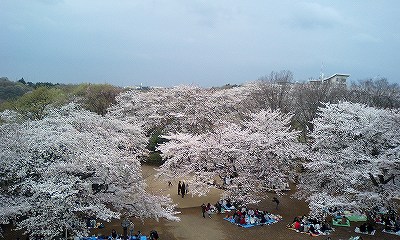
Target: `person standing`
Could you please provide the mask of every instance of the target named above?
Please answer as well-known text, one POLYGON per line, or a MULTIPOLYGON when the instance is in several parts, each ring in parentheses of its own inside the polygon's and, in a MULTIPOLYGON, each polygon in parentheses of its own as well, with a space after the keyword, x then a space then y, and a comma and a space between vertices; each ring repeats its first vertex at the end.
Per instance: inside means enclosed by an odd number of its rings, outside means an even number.
POLYGON ((274 196, 272 201, 276 203, 276 210, 278 210, 279 203, 280 203, 278 199, 275 197, 274 196))
POLYGON ((211 218, 211 205, 209 202, 206 207, 206 210, 209 218, 211 218))
POLYGON ((202 214, 203 218, 205 218, 206 206, 204 203, 201 205, 202 210, 202 214))
POLYGON ((117 239, 117 233, 115 229, 112 229, 111 235, 112 239, 117 239))
POLYGON ((181 193, 182 185, 181 186, 181 181, 179 181, 178 186, 178 195, 182 194, 181 193))
POLYGON ((185 184, 183 181, 181 187, 181 194, 183 199, 186 192, 184 191, 186 191, 185 188, 185 184))

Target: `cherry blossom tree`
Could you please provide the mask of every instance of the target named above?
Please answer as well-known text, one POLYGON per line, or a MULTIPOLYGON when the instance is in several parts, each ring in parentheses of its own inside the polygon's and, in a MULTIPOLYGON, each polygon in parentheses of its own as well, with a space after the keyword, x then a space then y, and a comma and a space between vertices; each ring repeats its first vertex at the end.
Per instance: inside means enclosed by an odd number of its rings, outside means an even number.
POLYGON ((32 236, 37 237, 52 238, 58 235, 66 228, 78 235, 86 233, 85 218, 90 217, 101 219, 106 221, 123 216, 143 218, 164 218, 176 220, 174 208, 169 198, 150 195, 145 190, 146 185, 142 177, 140 163, 138 159, 143 153, 146 139, 140 128, 116 119, 104 117, 82 109, 72 104, 59 109, 49 109, 43 119, 27 121, 21 120, 16 113, 8 111, 2 112, 0 116, 3 122, 0 126, 0 223, 15 222, 17 229, 23 229, 32 236))
POLYGON ((293 159, 297 157, 301 147, 297 142, 298 132, 291 131, 289 127, 291 116, 283 114, 279 111, 267 111, 263 110, 252 115, 240 125, 236 124, 222 125, 213 131, 197 135, 185 133, 180 133, 162 136, 170 140, 159 147, 166 162, 159 169, 157 176, 169 180, 174 179, 178 180, 185 179, 186 183, 189 183, 192 194, 206 194, 211 187, 218 187, 225 190, 225 195, 233 199, 246 203, 256 202, 266 196, 261 193, 274 189, 278 191, 283 190, 292 176, 293 159))
POLYGON ((304 165, 305 171, 300 179, 297 196, 309 202, 312 215, 323 216, 326 210, 335 208, 363 212, 374 209, 375 207, 387 209, 393 207, 393 198, 400 197, 400 184, 399 180, 400 166, 400 115, 398 111, 382 110, 355 103, 343 102, 336 104, 326 104, 324 108, 321 108, 317 118, 313 120, 314 130, 311 134, 311 141, 307 153, 309 162, 304 165))
POLYGON ((182 132, 199 134, 207 131, 222 123, 236 121, 240 121, 243 115, 249 112, 251 108, 247 105, 245 100, 250 96, 247 88, 242 86, 238 87, 205 89, 194 86, 178 86, 171 88, 156 88, 144 91, 140 90, 133 90, 122 93, 116 98, 117 104, 108 109, 109 115, 119 119, 123 119, 136 124, 138 118, 143 125, 142 126, 148 133, 156 129, 164 130, 164 132, 182 132))
POLYGON ((271 71, 270 75, 261 77, 253 83, 256 87, 253 91, 253 96, 259 104, 265 108, 269 108, 273 110, 279 109, 285 113, 291 111, 290 107, 294 104, 292 104, 294 94, 291 82, 293 81, 293 73, 287 70, 283 70, 279 72, 271 71))

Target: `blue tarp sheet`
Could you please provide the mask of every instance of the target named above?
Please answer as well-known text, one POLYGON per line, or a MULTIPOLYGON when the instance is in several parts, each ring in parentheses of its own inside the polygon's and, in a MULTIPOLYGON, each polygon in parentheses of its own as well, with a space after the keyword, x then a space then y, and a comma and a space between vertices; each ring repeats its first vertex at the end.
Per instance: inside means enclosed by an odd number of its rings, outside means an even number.
POLYGON ((271 219, 264 223, 252 224, 248 223, 244 224, 240 224, 236 223, 235 222, 233 218, 224 218, 224 220, 226 220, 236 225, 240 226, 244 228, 248 228, 256 226, 268 225, 278 222, 277 220, 271 219))

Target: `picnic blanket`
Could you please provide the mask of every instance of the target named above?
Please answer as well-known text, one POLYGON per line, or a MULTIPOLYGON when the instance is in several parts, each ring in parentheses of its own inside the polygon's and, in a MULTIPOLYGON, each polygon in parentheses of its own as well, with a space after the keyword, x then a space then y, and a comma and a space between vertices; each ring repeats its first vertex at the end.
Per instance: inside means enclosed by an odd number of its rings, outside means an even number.
POLYGON ((340 218, 336 218, 338 219, 333 218, 332 220, 332 224, 335 226, 343 226, 348 227, 350 226, 350 222, 347 218, 346 220, 346 223, 344 224, 342 223, 342 219, 340 218))
MULTIPOLYGON (((334 231, 336 230, 333 228, 329 230, 327 230, 323 232, 320 230, 316 230, 316 233, 312 233, 307 230, 308 231, 301 231, 297 229, 294 228, 292 224, 288 224, 290 225, 287 225, 287 228, 291 230, 293 230, 299 233, 303 233, 311 236, 314 236, 329 235, 334 231)), ((309 227, 307 228, 308 230, 310 225, 306 225, 309 227)))
POLYGON ((147 236, 143 236, 137 237, 131 236, 130 240, 147 240, 148 239, 147 236))
POLYGON ((367 221, 367 216, 365 215, 345 215, 348 220, 354 222, 358 222, 367 221))
POLYGON ((357 233, 370 235, 374 235, 376 231, 377 230, 373 230, 373 231, 369 233, 370 232, 364 232, 360 231, 360 228, 358 227, 356 227, 354 231, 357 233))
POLYGON ((349 240, 359 240, 363 239, 359 236, 354 236, 356 237, 350 237, 349 240))
POLYGON ((225 205, 227 204, 222 204, 221 207, 222 205, 221 211, 221 213, 223 209, 224 211, 223 212, 227 211, 231 211, 237 209, 232 205, 229 207, 225 205))
MULTIPOLYGON (((291 227, 287 227, 288 229, 296 231, 296 232, 305 234, 315 237, 320 235, 321 234, 316 234, 308 232, 302 232, 296 229, 291 227)), ((325 235, 327 235, 326 233, 325 235)))
POLYGON ((274 218, 272 218, 263 223, 256 223, 252 224, 248 222, 250 221, 246 221, 246 223, 244 224, 235 223, 235 220, 231 217, 225 217, 224 220, 229 221, 231 223, 244 228, 248 228, 256 226, 269 225, 277 222, 281 220, 282 219, 281 216, 277 215, 274 215, 274 218))
POLYGON ((359 214, 348 212, 345 211, 344 214, 345 217, 350 221, 354 222, 367 221, 367 216, 364 214, 359 214))
POLYGON ((385 228, 382 232, 390 234, 392 234, 400 236, 400 230, 396 232, 388 230, 385 230, 385 228))
MULTIPOLYGON (((114 239, 110 236, 108 237, 103 238, 101 237, 82 237, 78 239, 80 240, 95 240, 108 239, 106 240, 110 239, 114 239)), ((146 240, 148 239, 147 236, 143 236, 145 235, 138 237, 132 236, 127 238, 130 240, 146 240)), ((121 239, 124 237, 119 237, 121 238, 117 238, 117 239, 121 239)))

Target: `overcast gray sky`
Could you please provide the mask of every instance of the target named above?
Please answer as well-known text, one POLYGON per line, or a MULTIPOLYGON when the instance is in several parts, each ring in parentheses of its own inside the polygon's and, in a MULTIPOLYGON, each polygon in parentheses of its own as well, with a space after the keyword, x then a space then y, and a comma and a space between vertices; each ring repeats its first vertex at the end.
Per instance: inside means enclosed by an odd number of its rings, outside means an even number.
POLYGON ((273 71, 292 70, 295 79, 300 81, 319 76, 323 62, 323 74, 346 73, 351 75, 350 80, 355 81, 366 78, 385 77, 390 81, 400 83, 400 0, 322 0, 318 1, 296 0, 242 0, 206 0, 202 1, 176 0, 0 0, 0 75, 14 81, 24 77, 26 81, 62 83, 108 83, 121 86, 143 85, 148 86, 173 86, 183 84, 194 84, 204 87, 239 84, 256 79, 273 71))

